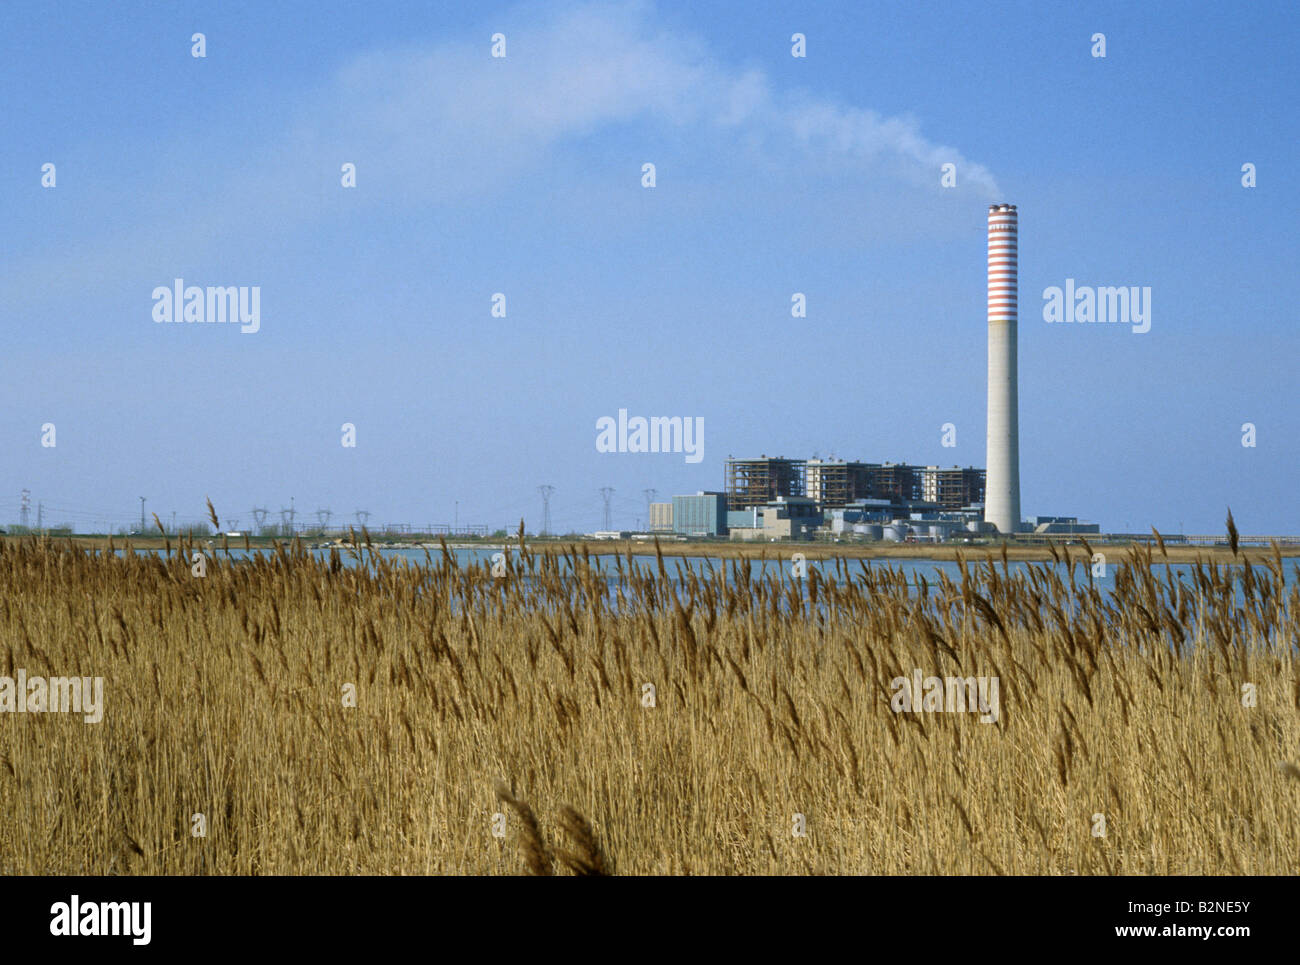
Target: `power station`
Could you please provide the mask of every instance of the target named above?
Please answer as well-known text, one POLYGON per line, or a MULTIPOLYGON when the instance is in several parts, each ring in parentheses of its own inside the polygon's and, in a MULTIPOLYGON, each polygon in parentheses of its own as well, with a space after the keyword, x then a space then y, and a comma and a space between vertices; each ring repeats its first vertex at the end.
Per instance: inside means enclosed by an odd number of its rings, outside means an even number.
POLYGON ((1018 420, 1018 216, 1015 204, 998 203, 987 206, 986 286, 988 350, 986 468, 787 458, 727 459, 725 489, 672 497, 674 502, 650 505, 651 531, 677 533, 679 537, 728 536, 733 539, 786 539, 853 536, 879 540, 937 541, 984 536, 1100 534, 1100 526, 1067 516, 1037 516, 1021 519, 1018 420))
POLYGON ((985 507, 984 521, 994 525, 1001 534, 1013 534, 1021 528, 1019 479, 1017 359, 1018 221, 1016 205, 1003 203, 989 205, 987 231, 987 313, 988 337, 987 432, 985 507))

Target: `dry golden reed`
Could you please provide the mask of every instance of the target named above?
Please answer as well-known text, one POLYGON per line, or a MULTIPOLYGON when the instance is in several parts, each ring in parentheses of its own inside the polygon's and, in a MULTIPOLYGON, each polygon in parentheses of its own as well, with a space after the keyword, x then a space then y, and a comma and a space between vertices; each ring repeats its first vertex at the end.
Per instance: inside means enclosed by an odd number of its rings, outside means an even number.
POLYGON ((1101 581, 1077 548, 1051 547, 1057 564, 1012 569, 1005 554, 961 558, 957 580, 834 559, 799 585, 784 562, 763 572, 748 558, 691 572, 658 556, 649 566, 513 545, 503 568, 457 566, 447 549, 411 567, 381 555, 365 532, 345 551, 318 560, 296 541, 244 562, 219 551, 195 577, 192 537, 149 556, 123 546, 92 550, 35 538, 0 543, 0 675, 103 676, 104 720, 87 725, 78 714, 0 713, 0 874, 810 874, 1296 874, 1300 867, 1300 687, 1297 664, 1300 600, 1278 553, 1178 571, 1136 548, 1101 581), (923 675, 999 678, 1001 711, 991 724, 974 713, 894 713, 894 680, 923 675))

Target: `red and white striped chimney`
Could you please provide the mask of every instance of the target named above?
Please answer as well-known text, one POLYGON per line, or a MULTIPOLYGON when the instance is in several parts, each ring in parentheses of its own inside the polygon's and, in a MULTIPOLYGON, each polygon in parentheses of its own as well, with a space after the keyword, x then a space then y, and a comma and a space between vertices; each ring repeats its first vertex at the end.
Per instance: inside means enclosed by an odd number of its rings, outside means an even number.
POLYGON ((988 212, 987 297, 988 346, 987 468, 984 518, 1004 534, 1015 533, 1020 527, 1020 507, 1018 441, 1017 328, 1018 219, 1016 205, 990 204, 988 212))

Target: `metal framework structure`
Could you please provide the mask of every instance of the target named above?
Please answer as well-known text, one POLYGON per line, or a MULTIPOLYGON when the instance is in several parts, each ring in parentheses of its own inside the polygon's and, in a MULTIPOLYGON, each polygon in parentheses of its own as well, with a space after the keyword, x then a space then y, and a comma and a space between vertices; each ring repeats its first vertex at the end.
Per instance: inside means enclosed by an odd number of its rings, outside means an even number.
POLYGON ((807 496, 816 500, 820 510, 844 508, 861 499, 882 499, 897 505, 928 502, 944 510, 959 510, 985 500, 986 473, 982 468, 941 468, 899 463, 872 463, 849 461, 796 460, 764 457, 759 459, 728 459, 726 465, 726 491, 729 510, 744 510, 765 505, 778 497, 807 496))
POLYGON ((873 498, 872 485, 873 478, 872 471, 879 468, 879 464, 856 462, 810 460, 806 465, 806 494, 817 501, 822 509, 842 508, 859 499, 873 498))
POLYGON ((726 489, 728 510, 740 510, 762 506, 779 497, 804 496, 806 492, 806 460, 796 460, 764 457, 759 459, 728 459, 726 465, 726 489))
POLYGON ((923 497, 926 502, 937 503, 942 510, 960 510, 974 503, 984 503, 986 471, 975 468, 947 468, 927 467, 923 472, 923 497))
POLYGON ((888 499, 896 503, 921 501, 923 497, 922 475, 923 467, 905 464, 884 464, 870 467, 867 471, 869 490, 865 497, 876 499, 888 499))

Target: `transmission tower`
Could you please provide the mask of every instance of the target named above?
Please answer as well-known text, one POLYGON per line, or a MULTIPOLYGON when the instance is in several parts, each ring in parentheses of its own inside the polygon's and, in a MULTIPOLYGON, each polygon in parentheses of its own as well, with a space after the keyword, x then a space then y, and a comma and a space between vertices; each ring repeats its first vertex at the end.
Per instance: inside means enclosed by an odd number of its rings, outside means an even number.
POLYGON ((611 499, 614 492, 613 487, 606 486, 599 490, 604 505, 603 516, 603 530, 608 531, 612 530, 611 517, 611 499))
POLYGON ((291 506, 287 509, 282 507, 280 511, 283 526, 287 527, 289 536, 296 535, 296 510, 294 507, 293 497, 291 497, 291 506))
POLYGON ((316 512, 322 534, 328 528, 329 520, 332 515, 332 511, 329 509, 318 509, 316 512))
POLYGON ((262 535, 264 530, 265 520, 269 513, 269 510, 262 508, 254 508, 249 511, 253 514, 255 522, 256 535, 262 535))
POLYGON ((549 535, 550 527, 550 500, 555 488, 553 485, 540 485, 538 490, 542 497, 543 501, 543 519, 541 535, 549 535))
POLYGON ((21 520, 21 524, 25 530, 28 526, 30 517, 30 489, 23 489, 21 492, 21 508, 20 512, 21 520))
POLYGON ((354 513, 359 525, 363 528, 365 528, 366 522, 371 515, 371 512, 363 510, 358 510, 354 513))
POLYGON ((239 532, 239 518, 229 518, 228 523, 232 532, 239 532))

